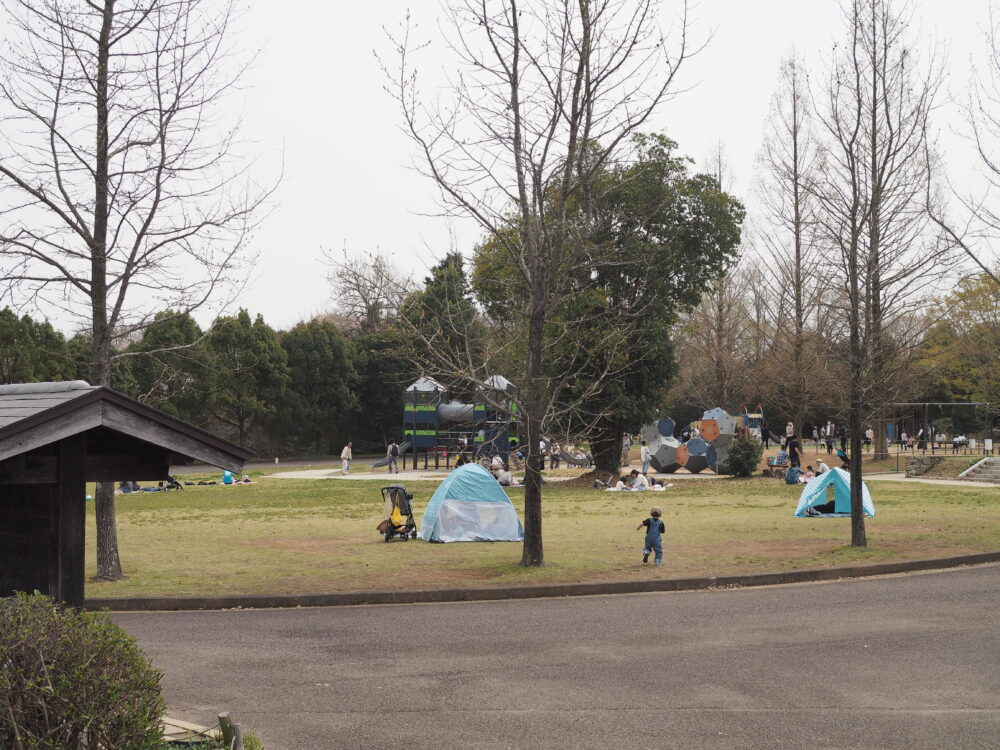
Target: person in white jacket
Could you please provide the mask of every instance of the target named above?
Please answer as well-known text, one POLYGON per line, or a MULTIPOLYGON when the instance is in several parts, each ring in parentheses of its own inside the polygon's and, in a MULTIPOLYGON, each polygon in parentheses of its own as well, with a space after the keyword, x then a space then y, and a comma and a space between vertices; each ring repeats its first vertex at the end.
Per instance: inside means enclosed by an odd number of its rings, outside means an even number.
POLYGON ((342 451, 341 455, 342 465, 342 473, 346 476, 349 472, 352 461, 352 443, 349 441, 342 451))
POLYGON ((648 474, 651 457, 651 452, 646 440, 642 440, 640 457, 641 457, 642 473, 643 475, 648 474))

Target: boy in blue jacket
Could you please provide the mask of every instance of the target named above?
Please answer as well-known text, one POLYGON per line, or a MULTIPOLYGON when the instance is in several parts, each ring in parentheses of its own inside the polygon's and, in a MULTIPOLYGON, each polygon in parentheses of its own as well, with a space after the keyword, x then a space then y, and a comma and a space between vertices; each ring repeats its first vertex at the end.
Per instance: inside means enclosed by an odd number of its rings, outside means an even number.
POLYGON ((641 530, 645 527, 647 531, 644 544, 643 557, 643 563, 647 563, 651 552, 655 552, 654 565, 659 567, 662 563, 663 552, 662 543, 662 534, 665 533, 665 526, 661 519, 660 521, 661 511, 659 507, 653 507, 650 512, 652 516, 644 520, 636 529, 641 530))

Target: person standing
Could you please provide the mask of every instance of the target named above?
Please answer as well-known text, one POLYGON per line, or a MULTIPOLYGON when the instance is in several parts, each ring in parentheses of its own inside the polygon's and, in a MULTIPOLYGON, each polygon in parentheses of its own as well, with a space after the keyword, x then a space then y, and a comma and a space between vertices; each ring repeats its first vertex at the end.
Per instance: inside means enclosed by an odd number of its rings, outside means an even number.
POLYGON ((786 425, 785 433, 786 437, 786 441, 792 437, 795 433, 795 429, 793 424, 790 420, 786 425))
POLYGON ((874 433, 871 427, 868 427, 865 432, 865 446, 867 447, 872 445, 874 438, 874 433))
POLYGON ((630 458, 629 454, 632 443, 631 438, 628 434, 623 435, 622 450, 622 466, 630 466, 630 458))
POLYGON ((794 434, 788 437, 787 448, 791 467, 801 468, 799 453, 801 446, 795 435, 794 434))
POLYGON ((761 440, 765 450, 769 449, 770 435, 770 431, 766 421, 762 420, 760 426, 760 430, 761 440))
POLYGON ((387 455, 389 459, 388 469, 389 473, 399 473, 398 461, 399 453, 399 447, 396 441, 394 440, 390 442, 387 451, 387 455))
POLYGON ((352 461, 352 442, 348 442, 346 446, 343 449, 341 454, 342 468, 342 473, 345 475, 349 474, 350 468, 352 461))
POLYGON ((641 445, 641 450, 640 454, 642 467, 642 474, 648 474, 651 457, 651 452, 645 439, 643 439, 641 445))

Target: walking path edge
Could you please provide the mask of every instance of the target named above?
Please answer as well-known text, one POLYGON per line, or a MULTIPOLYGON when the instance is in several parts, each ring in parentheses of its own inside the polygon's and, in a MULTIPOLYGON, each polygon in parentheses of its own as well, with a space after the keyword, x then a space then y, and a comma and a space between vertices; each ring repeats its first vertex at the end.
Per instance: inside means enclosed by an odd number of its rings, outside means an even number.
POLYGON ((853 566, 727 576, 604 582, 568 583, 488 588, 459 588, 404 591, 348 592, 288 595, 253 594, 210 597, 151 597, 86 599, 83 607, 88 610, 133 611, 173 611, 344 606, 481 601, 701 590, 721 588, 737 588, 835 580, 943 569, 1000 562, 1000 551, 959 556, 853 566))

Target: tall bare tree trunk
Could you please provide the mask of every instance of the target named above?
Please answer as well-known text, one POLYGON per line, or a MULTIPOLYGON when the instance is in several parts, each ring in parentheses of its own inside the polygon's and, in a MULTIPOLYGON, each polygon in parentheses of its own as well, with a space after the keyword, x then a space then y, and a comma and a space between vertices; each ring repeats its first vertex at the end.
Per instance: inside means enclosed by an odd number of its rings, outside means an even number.
POLYGON ((544 325, 545 317, 543 304, 539 298, 532 307, 529 323, 529 333, 527 379, 525 399, 528 448, 525 478, 525 534, 521 564, 531 567, 544 565, 544 558, 542 531, 542 489, 540 440, 545 396, 543 364, 544 325))
MULTIPOLYGON (((95 201, 91 259, 91 300, 93 327, 93 380, 95 385, 111 386, 111 340, 113 333, 110 329, 107 312, 107 256, 109 167, 108 98, 108 69, 110 53, 110 38, 114 14, 114 0, 106 0, 98 43, 98 68, 96 82, 96 114, 97 118, 95 162, 95 201)), ((97 534, 97 578, 103 580, 117 580, 124 577, 118 550, 114 483, 101 481, 97 486, 95 496, 95 515, 97 534)))
POLYGON ((862 340, 862 312, 859 252, 860 238, 857 232, 858 227, 856 221, 852 227, 848 265, 850 336, 849 432, 850 445, 851 489, 851 545, 855 547, 867 547, 867 541, 862 501, 863 486, 861 440, 864 419, 865 353, 862 340))

